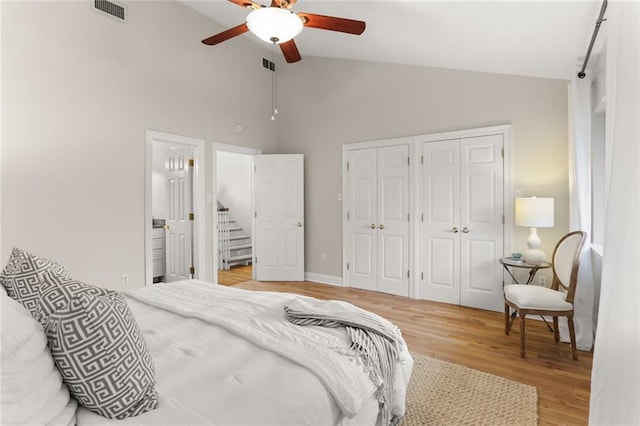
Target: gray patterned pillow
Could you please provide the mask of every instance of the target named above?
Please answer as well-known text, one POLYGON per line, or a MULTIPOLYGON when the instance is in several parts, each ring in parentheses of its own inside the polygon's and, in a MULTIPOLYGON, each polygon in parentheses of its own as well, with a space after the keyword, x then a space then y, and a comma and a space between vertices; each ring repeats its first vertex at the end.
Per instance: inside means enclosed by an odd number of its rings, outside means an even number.
POLYGON ((43 280, 43 273, 50 272, 52 276, 70 277, 69 273, 64 266, 52 261, 27 252, 18 248, 14 248, 8 263, 0 275, 0 281, 5 288, 9 296, 20 303, 35 317, 40 294, 39 288, 43 280))
POLYGON ((49 315, 44 328, 47 335, 50 350, 64 381, 73 397, 81 404, 90 410, 104 417, 118 419, 136 416, 156 408, 158 404, 158 397, 155 388, 155 367, 144 338, 123 296, 117 292, 98 296, 86 293, 72 294, 68 304, 49 315))
POLYGON ((44 327, 50 315, 60 309, 66 307, 69 303, 73 295, 78 295, 84 293, 96 295, 106 295, 114 292, 109 290, 66 277, 58 276, 47 271, 43 275, 43 281, 40 285, 40 297, 36 307, 35 319, 44 327))

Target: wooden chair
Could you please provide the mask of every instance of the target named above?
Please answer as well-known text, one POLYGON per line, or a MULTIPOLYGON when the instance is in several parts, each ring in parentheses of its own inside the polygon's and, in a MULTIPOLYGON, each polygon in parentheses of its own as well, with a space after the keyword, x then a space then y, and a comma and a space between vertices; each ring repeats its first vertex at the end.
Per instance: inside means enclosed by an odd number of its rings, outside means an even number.
POLYGON ((574 298, 577 284, 580 254, 586 238, 586 233, 582 231, 575 231, 565 235, 557 244, 552 255, 553 280, 550 288, 532 285, 524 285, 514 284, 504 286, 505 312, 505 334, 509 335, 514 319, 509 312, 511 307, 520 319, 521 358, 525 358, 525 317, 530 314, 553 316, 554 340, 559 343, 558 317, 567 316, 573 359, 577 361, 577 352, 573 317, 574 313, 574 298))

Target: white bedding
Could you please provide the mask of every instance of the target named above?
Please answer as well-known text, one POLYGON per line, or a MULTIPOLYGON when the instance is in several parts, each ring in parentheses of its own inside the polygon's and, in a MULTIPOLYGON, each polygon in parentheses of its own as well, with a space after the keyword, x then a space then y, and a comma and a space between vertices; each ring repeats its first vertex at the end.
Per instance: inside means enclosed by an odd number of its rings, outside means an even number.
MULTIPOLYGON (((284 305, 299 296, 283 293, 256 292, 219 286, 201 281, 192 281, 158 285, 133 290, 127 300, 149 345, 157 370, 157 388, 160 398, 159 409, 117 423, 133 424, 304 425, 372 425, 377 423, 378 403, 373 393, 374 388, 363 368, 348 357, 338 362, 344 372, 347 365, 354 368, 346 374, 347 379, 340 384, 335 377, 318 377, 324 370, 313 363, 314 372, 300 365, 304 352, 292 352, 291 342, 298 341, 308 346, 309 339, 339 347, 347 341, 341 329, 293 326, 284 319, 284 305), (349 392, 353 381, 359 382, 354 387, 353 401, 337 403, 344 391, 349 392), (353 402, 356 412, 350 412, 348 405, 353 402), (282 342, 271 350, 266 349, 275 342, 282 342), (270 320, 277 317, 282 318, 282 324, 270 320), (296 332, 290 333, 289 327, 297 328, 296 332), (239 337, 240 333, 249 333, 245 338, 239 337), (197 295, 195 301, 189 294, 197 295), (265 337, 269 331, 273 337, 265 337)), ((404 414, 405 393, 412 367, 413 361, 405 347, 399 359, 395 385, 396 391, 392 412, 399 415, 404 414)), ((77 419, 79 425, 104 424, 114 422, 80 408, 77 419)), ((336 357, 335 350, 329 357, 336 357)))

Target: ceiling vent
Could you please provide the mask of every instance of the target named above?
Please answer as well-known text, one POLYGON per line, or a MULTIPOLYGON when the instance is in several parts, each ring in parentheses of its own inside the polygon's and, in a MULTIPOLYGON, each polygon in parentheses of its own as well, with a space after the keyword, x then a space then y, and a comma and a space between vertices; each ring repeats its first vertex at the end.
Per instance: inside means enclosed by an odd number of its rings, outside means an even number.
POLYGON ((116 3, 112 1, 102 0, 93 0, 93 6, 94 10, 105 14, 110 16, 123 22, 127 22, 126 15, 126 7, 120 4, 116 3))

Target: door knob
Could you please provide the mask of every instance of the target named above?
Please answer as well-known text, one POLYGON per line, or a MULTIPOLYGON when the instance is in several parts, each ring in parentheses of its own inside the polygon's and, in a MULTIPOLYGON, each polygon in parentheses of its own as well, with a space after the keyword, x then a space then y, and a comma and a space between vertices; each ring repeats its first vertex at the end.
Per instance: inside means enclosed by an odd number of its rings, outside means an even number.
POLYGON ((376 228, 375 224, 372 224, 368 227, 371 229, 376 229, 376 228))
POLYGON ((386 227, 382 224, 380 224, 378 228, 381 230, 385 228, 386 227))
POLYGON ((451 230, 452 233, 458 233, 459 231, 458 227, 453 227, 451 230))
POLYGON ((302 226, 303 228, 303 224, 300 222, 298 222, 297 225, 297 227, 301 228, 302 226))
POLYGON ((171 227, 167 224, 163 225, 163 227, 165 230, 169 230, 170 228, 171 227))
POLYGON ((464 227, 462 231, 464 233, 469 233, 471 231, 468 227, 464 227))

